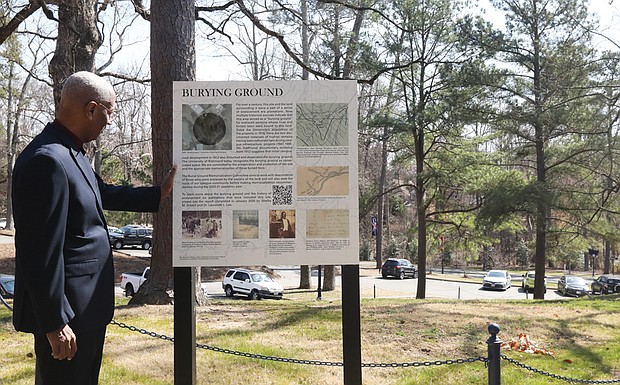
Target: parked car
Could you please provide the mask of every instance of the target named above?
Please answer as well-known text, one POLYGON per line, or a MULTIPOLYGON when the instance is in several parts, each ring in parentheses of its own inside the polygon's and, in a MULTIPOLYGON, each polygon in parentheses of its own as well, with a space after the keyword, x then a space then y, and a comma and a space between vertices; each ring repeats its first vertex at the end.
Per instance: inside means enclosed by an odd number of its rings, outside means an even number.
POLYGON ((563 275, 558 281, 558 291, 564 296, 568 295, 581 296, 588 294, 590 288, 587 282, 584 278, 578 276, 570 275, 563 275))
POLYGON ((111 246, 115 249, 120 249, 126 246, 139 246, 148 251, 152 245, 152 234, 153 230, 152 228, 136 225, 127 225, 109 233, 109 238, 111 246))
POLYGON ((483 289, 495 289, 506 290, 511 287, 511 277, 509 273, 505 270, 490 270, 483 279, 483 289))
MULTIPOLYGON (((534 290, 535 280, 535 272, 533 271, 527 271, 523 276, 522 285, 522 289, 527 292, 529 291, 533 291, 534 290)), ((547 286, 547 278, 545 275, 544 280, 544 291, 546 294, 547 286)))
POLYGON ((620 276, 609 275, 608 274, 602 275, 597 278, 592 282, 591 287, 592 294, 598 293, 603 294, 616 293, 620 293, 620 276))
POLYGON ((406 259, 389 258, 383 263, 381 271, 383 279, 392 276, 401 279, 405 279, 406 277, 417 278, 418 276, 418 267, 406 259))
POLYGON ((266 272, 243 269, 229 269, 225 275, 222 282, 222 286, 227 297, 233 297, 236 293, 247 295, 250 299, 255 300, 266 298, 282 299, 284 290, 282 285, 274 281, 266 272))
POLYGON ((14 281, 15 277, 12 275, 0 275, 0 295, 4 298, 6 299, 13 298, 14 294, 14 281))
POLYGON ((146 267, 143 272, 126 272, 121 274, 121 281, 120 286, 124 292, 126 297, 132 296, 138 291, 140 287, 147 279, 150 271, 150 267, 146 267))

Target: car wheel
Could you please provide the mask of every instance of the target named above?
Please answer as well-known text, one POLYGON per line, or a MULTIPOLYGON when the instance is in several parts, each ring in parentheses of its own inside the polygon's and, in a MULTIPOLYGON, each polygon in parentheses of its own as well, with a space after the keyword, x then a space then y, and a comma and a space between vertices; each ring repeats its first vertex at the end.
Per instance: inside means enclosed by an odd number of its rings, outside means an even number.
POLYGON ((614 289, 615 294, 616 293, 620 293, 620 284, 618 285, 616 285, 614 289))
POLYGON ((144 243, 143 241, 142 248, 144 250, 149 250, 151 247, 151 242, 149 241, 145 241, 144 243))
POLYGON ((257 290, 256 291, 255 289, 250 292, 249 297, 252 300, 259 300, 261 299, 260 295, 257 290))
POLYGON ((228 285, 225 288, 225 293, 226 297, 233 297, 234 293, 232 286, 228 285))
POLYGON ((413 276, 414 279, 418 278, 418 271, 414 271, 413 276))
POLYGON ((132 284, 127 284, 126 287, 125 291, 125 295, 126 297, 130 297, 134 296, 135 292, 132 284))
POLYGON ((405 278, 405 274, 404 272, 400 272, 399 276, 398 276, 400 280, 406 279, 405 278))
POLYGON ((121 249, 123 247, 123 243, 122 242, 117 240, 113 243, 113 247, 116 249, 121 249))

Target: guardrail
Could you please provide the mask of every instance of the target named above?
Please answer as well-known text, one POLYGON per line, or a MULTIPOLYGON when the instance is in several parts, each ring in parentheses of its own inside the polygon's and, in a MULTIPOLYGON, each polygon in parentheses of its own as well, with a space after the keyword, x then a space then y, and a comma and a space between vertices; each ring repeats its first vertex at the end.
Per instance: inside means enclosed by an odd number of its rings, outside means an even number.
MULTIPOLYGON (((522 363, 517 360, 500 353, 502 341, 498 336, 500 329, 499 325, 492 323, 488 326, 489 337, 486 342, 488 347, 487 357, 476 357, 452 359, 429 361, 393 363, 362 363, 362 368, 396 368, 425 367, 447 365, 464 364, 478 362, 484 362, 488 372, 488 385, 501 385, 501 359, 511 363, 520 368, 551 378, 570 383, 593 384, 620 384, 620 379, 604 380, 593 380, 572 378, 547 372, 522 363)), ((343 362, 298 359, 265 355, 246 352, 196 343, 196 348, 208 350, 215 352, 249 358, 263 360, 294 364, 340 367, 344 366, 343 362)), ((151 337, 174 343, 174 338, 161 334, 113 320, 110 324, 116 326, 151 337)), ((0 301, 11 311, 13 310, 0 294, 0 301)))

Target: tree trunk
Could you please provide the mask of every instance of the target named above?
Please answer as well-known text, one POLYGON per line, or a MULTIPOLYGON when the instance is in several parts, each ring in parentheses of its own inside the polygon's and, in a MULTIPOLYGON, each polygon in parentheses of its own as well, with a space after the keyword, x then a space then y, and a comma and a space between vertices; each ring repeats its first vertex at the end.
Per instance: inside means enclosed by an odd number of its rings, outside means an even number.
POLYGON ((95 55, 102 43, 102 37, 97 28, 97 0, 58 0, 58 34, 54 55, 49 64, 49 72, 54 84, 54 101, 57 112, 58 108, 63 81, 72 74, 79 71, 94 71, 95 55))
POLYGON ((323 281, 322 290, 325 291, 333 291, 335 288, 335 266, 333 265, 324 265, 323 268, 324 275, 323 276, 323 281))
MULTIPOLYGON (((159 185, 172 165, 172 131, 173 81, 195 81, 196 65, 195 51, 194 0, 178 0, 174 2, 163 0, 152 0, 151 5, 151 71, 152 81, 151 114, 154 163, 154 182, 159 185)), ((154 215, 153 250, 149 279, 145 284, 143 295, 133 297, 131 303, 171 303, 167 292, 172 286, 173 271, 172 262, 172 199, 168 198, 163 202, 158 212, 154 215)), ((197 297, 205 294, 201 290, 196 290, 197 297)), ((197 303, 202 303, 202 299, 197 299, 197 303)), ((197 285, 201 282, 198 278, 197 285)))
POLYGON ((418 266, 418 280, 416 298, 419 299, 425 299, 426 286, 427 254, 427 250, 426 246, 427 242, 426 219, 426 214, 424 198, 425 193, 423 175, 422 177, 423 167, 423 162, 419 161, 417 162, 416 179, 416 186, 415 190, 416 196, 416 209, 418 224, 418 258, 417 262, 418 266))
POLYGON ((6 204, 6 221, 5 228, 10 230, 13 228, 12 221, 12 181, 13 169, 15 158, 15 143, 12 141, 15 136, 15 132, 11 132, 11 128, 15 125, 14 130, 18 128, 17 124, 13 124, 12 119, 14 118, 17 123, 18 119, 18 116, 12 114, 13 108, 13 86, 12 82, 14 78, 14 74, 13 73, 15 65, 12 61, 8 66, 9 71, 8 75, 7 100, 7 106, 6 137, 9 150, 7 153, 7 181, 6 204))
POLYGON ((311 270, 309 265, 303 265, 301 266, 300 267, 300 281, 299 288, 302 289, 310 289, 311 287, 311 270))
POLYGON ((376 268, 381 270, 382 260, 382 254, 383 232, 384 212, 383 208, 384 204, 384 195, 386 179, 387 157, 387 126, 384 130, 382 141, 381 164, 381 170, 379 180, 377 206, 376 242, 376 268))
MULTIPOLYGON (((308 28, 308 0, 301 0, 302 31, 302 59, 305 64, 309 64, 309 51, 308 28)), ((311 270, 309 265, 302 265, 300 268, 300 278, 299 289, 311 289, 311 270)), ((309 80, 309 74, 306 68, 302 68, 302 80, 309 80)))

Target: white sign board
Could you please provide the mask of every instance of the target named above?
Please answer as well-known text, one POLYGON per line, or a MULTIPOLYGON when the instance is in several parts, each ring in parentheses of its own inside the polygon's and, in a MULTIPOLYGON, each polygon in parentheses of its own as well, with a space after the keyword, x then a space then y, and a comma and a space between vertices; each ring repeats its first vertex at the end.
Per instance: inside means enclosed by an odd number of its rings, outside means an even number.
POLYGON ((357 91, 355 81, 263 81, 259 82, 174 82, 174 96, 173 159, 178 168, 173 197, 173 266, 241 266, 275 264, 291 265, 304 264, 355 264, 359 263, 357 120, 357 91))

